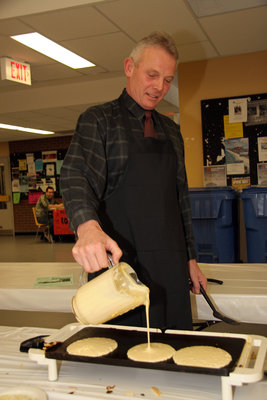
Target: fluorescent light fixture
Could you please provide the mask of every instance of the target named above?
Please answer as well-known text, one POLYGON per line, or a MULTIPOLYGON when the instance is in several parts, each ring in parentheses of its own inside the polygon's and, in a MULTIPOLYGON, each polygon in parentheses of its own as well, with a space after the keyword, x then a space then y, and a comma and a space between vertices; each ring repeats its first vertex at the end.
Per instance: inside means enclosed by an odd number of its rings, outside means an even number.
POLYGON ((0 123, 0 128, 5 129, 16 130, 31 133, 33 133, 47 135, 55 134, 55 132, 42 130, 36 129, 28 128, 17 126, 5 124, 0 123))
POLYGON ((11 38, 39 52, 49 57, 74 69, 92 67, 96 65, 68 50, 56 43, 40 34, 36 32, 32 33, 24 34, 19 35, 11 36, 11 38))

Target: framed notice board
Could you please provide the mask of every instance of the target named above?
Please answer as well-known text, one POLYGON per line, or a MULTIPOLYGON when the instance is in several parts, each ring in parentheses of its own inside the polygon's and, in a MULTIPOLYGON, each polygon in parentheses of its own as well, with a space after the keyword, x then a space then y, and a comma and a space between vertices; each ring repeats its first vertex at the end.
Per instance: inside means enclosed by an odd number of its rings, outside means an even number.
MULTIPOLYGON (((228 186, 232 186, 238 188, 238 183, 245 182, 244 186, 251 185, 267 185, 267 93, 234 97, 210 99, 201 101, 203 148, 204 182, 212 169, 214 173, 213 177, 220 174, 225 173, 225 181, 228 186)), ((210 180, 210 186, 216 186, 216 179, 210 180)))
POLYGON ((53 187, 55 192, 56 196, 61 195, 59 183, 60 175, 60 171, 67 149, 59 149, 57 150, 51 150, 43 151, 11 153, 10 156, 11 178, 13 197, 13 202, 16 197, 19 198, 17 202, 18 204, 20 198, 28 198, 30 204, 35 204, 40 196, 46 189, 49 186, 53 187))

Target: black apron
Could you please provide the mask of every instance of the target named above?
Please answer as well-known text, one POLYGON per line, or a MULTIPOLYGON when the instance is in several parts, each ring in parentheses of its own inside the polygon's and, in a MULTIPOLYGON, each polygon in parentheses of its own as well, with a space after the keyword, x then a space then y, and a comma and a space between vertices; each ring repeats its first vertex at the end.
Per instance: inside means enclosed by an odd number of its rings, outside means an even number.
MULTIPOLYGON (((177 195, 176 180, 176 156, 170 140, 156 140, 152 138, 137 138, 131 133, 127 108, 121 104, 122 113, 125 125, 129 133, 129 150, 127 167, 119 185, 109 197, 102 202, 100 209, 100 217, 104 231, 117 242, 123 252, 123 256, 121 260, 127 262, 136 272, 140 280, 150 288, 150 326, 155 328, 192 329, 192 322, 188 279, 187 255, 185 237, 177 195)), ((140 326, 146 326, 145 308, 141 306, 109 322, 123 325, 140 326)))

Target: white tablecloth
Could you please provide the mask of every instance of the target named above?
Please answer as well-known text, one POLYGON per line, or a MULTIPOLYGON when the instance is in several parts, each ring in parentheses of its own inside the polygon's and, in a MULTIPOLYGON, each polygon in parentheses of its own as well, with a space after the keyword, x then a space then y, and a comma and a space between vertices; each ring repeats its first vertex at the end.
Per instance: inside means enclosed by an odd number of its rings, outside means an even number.
MULTIPOLYGON (((77 263, 0 263, 0 310, 40 311, 55 312, 71 312, 71 300, 81 283, 81 275, 82 269, 77 263), (34 282, 37 277, 66 275, 73 274, 73 286, 68 286, 34 289, 34 282)), ((199 265, 207 277, 223 280, 223 285, 209 283, 207 292, 211 297, 218 310, 229 316, 242 322, 266 324, 267 320, 267 264, 203 264, 199 265)), ((201 295, 191 295, 192 310, 194 319, 210 320, 215 319, 209 306, 201 295)))
MULTIPOLYGON (((228 316, 241 322, 267 324, 267 264, 208 264, 200 263, 199 265, 206 277, 215 279, 222 280, 223 284, 208 283, 208 287, 207 292, 218 310, 228 316)), ((193 314, 194 318, 199 319, 210 320, 215 319, 209 306, 203 297, 198 295, 191 295, 191 301, 193 314)))
MULTIPOLYGON (((31 385, 45 390, 49 400, 98 399, 114 399, 118 400, 139 399, 186 400, 221 400, 221 390, 220 377, 205 375, 120 367, 63 361, 61 366, 58 381, 53 382, 47 381, 47 367, 30 360, 27 353, 19 353, 19 344, 26 339, 43 334, 51 334, 57 330, 38 328, 13 328, 0 326, 0 392, 19 385, 31 385), (156 387, 162 394, 160 398, 151 390, 152 386, 156 387), (105 393, 108 386, 116 385, 112 393, 105 393)), ((266 379, 261 382, 249 384, 235 389, 234 400, 266 400, 267 384, 266 379)))
POLYGON ((34 311, 53 312, 72 312, 71 307, 71 300, 77 290, 81 285, 81 280, 83 268, 75 262, 68 262, 34 263, 0 263, 0 310, 34 311), (35 278, 44 277, 55 277, 65 275, 73 275, 73 284, 66 286, 58 286, 38 288, 34 288, 35 278))

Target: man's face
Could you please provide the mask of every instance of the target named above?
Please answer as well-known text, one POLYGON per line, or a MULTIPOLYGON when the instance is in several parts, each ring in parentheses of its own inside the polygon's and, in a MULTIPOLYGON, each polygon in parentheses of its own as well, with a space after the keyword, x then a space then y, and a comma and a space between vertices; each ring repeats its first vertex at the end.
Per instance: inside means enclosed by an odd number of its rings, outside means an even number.
POLYGON ((135 65, 132 58, 127 58, 125 61, 125 72, 128 79, 126 89, 129 95, 143 108, 147 110, 154 109, 157 105, 165 96, 169 89, 176 70, 176 62, 175 58, 162 48, 158 47, 149 47, 144 50, 140 58, 138 65, 135 65))
POLYGON ((47 199, 52 199, 54 196, 54 190, 50 189, 49 188, 47 192, 46 190, 46 195, 47 199))

